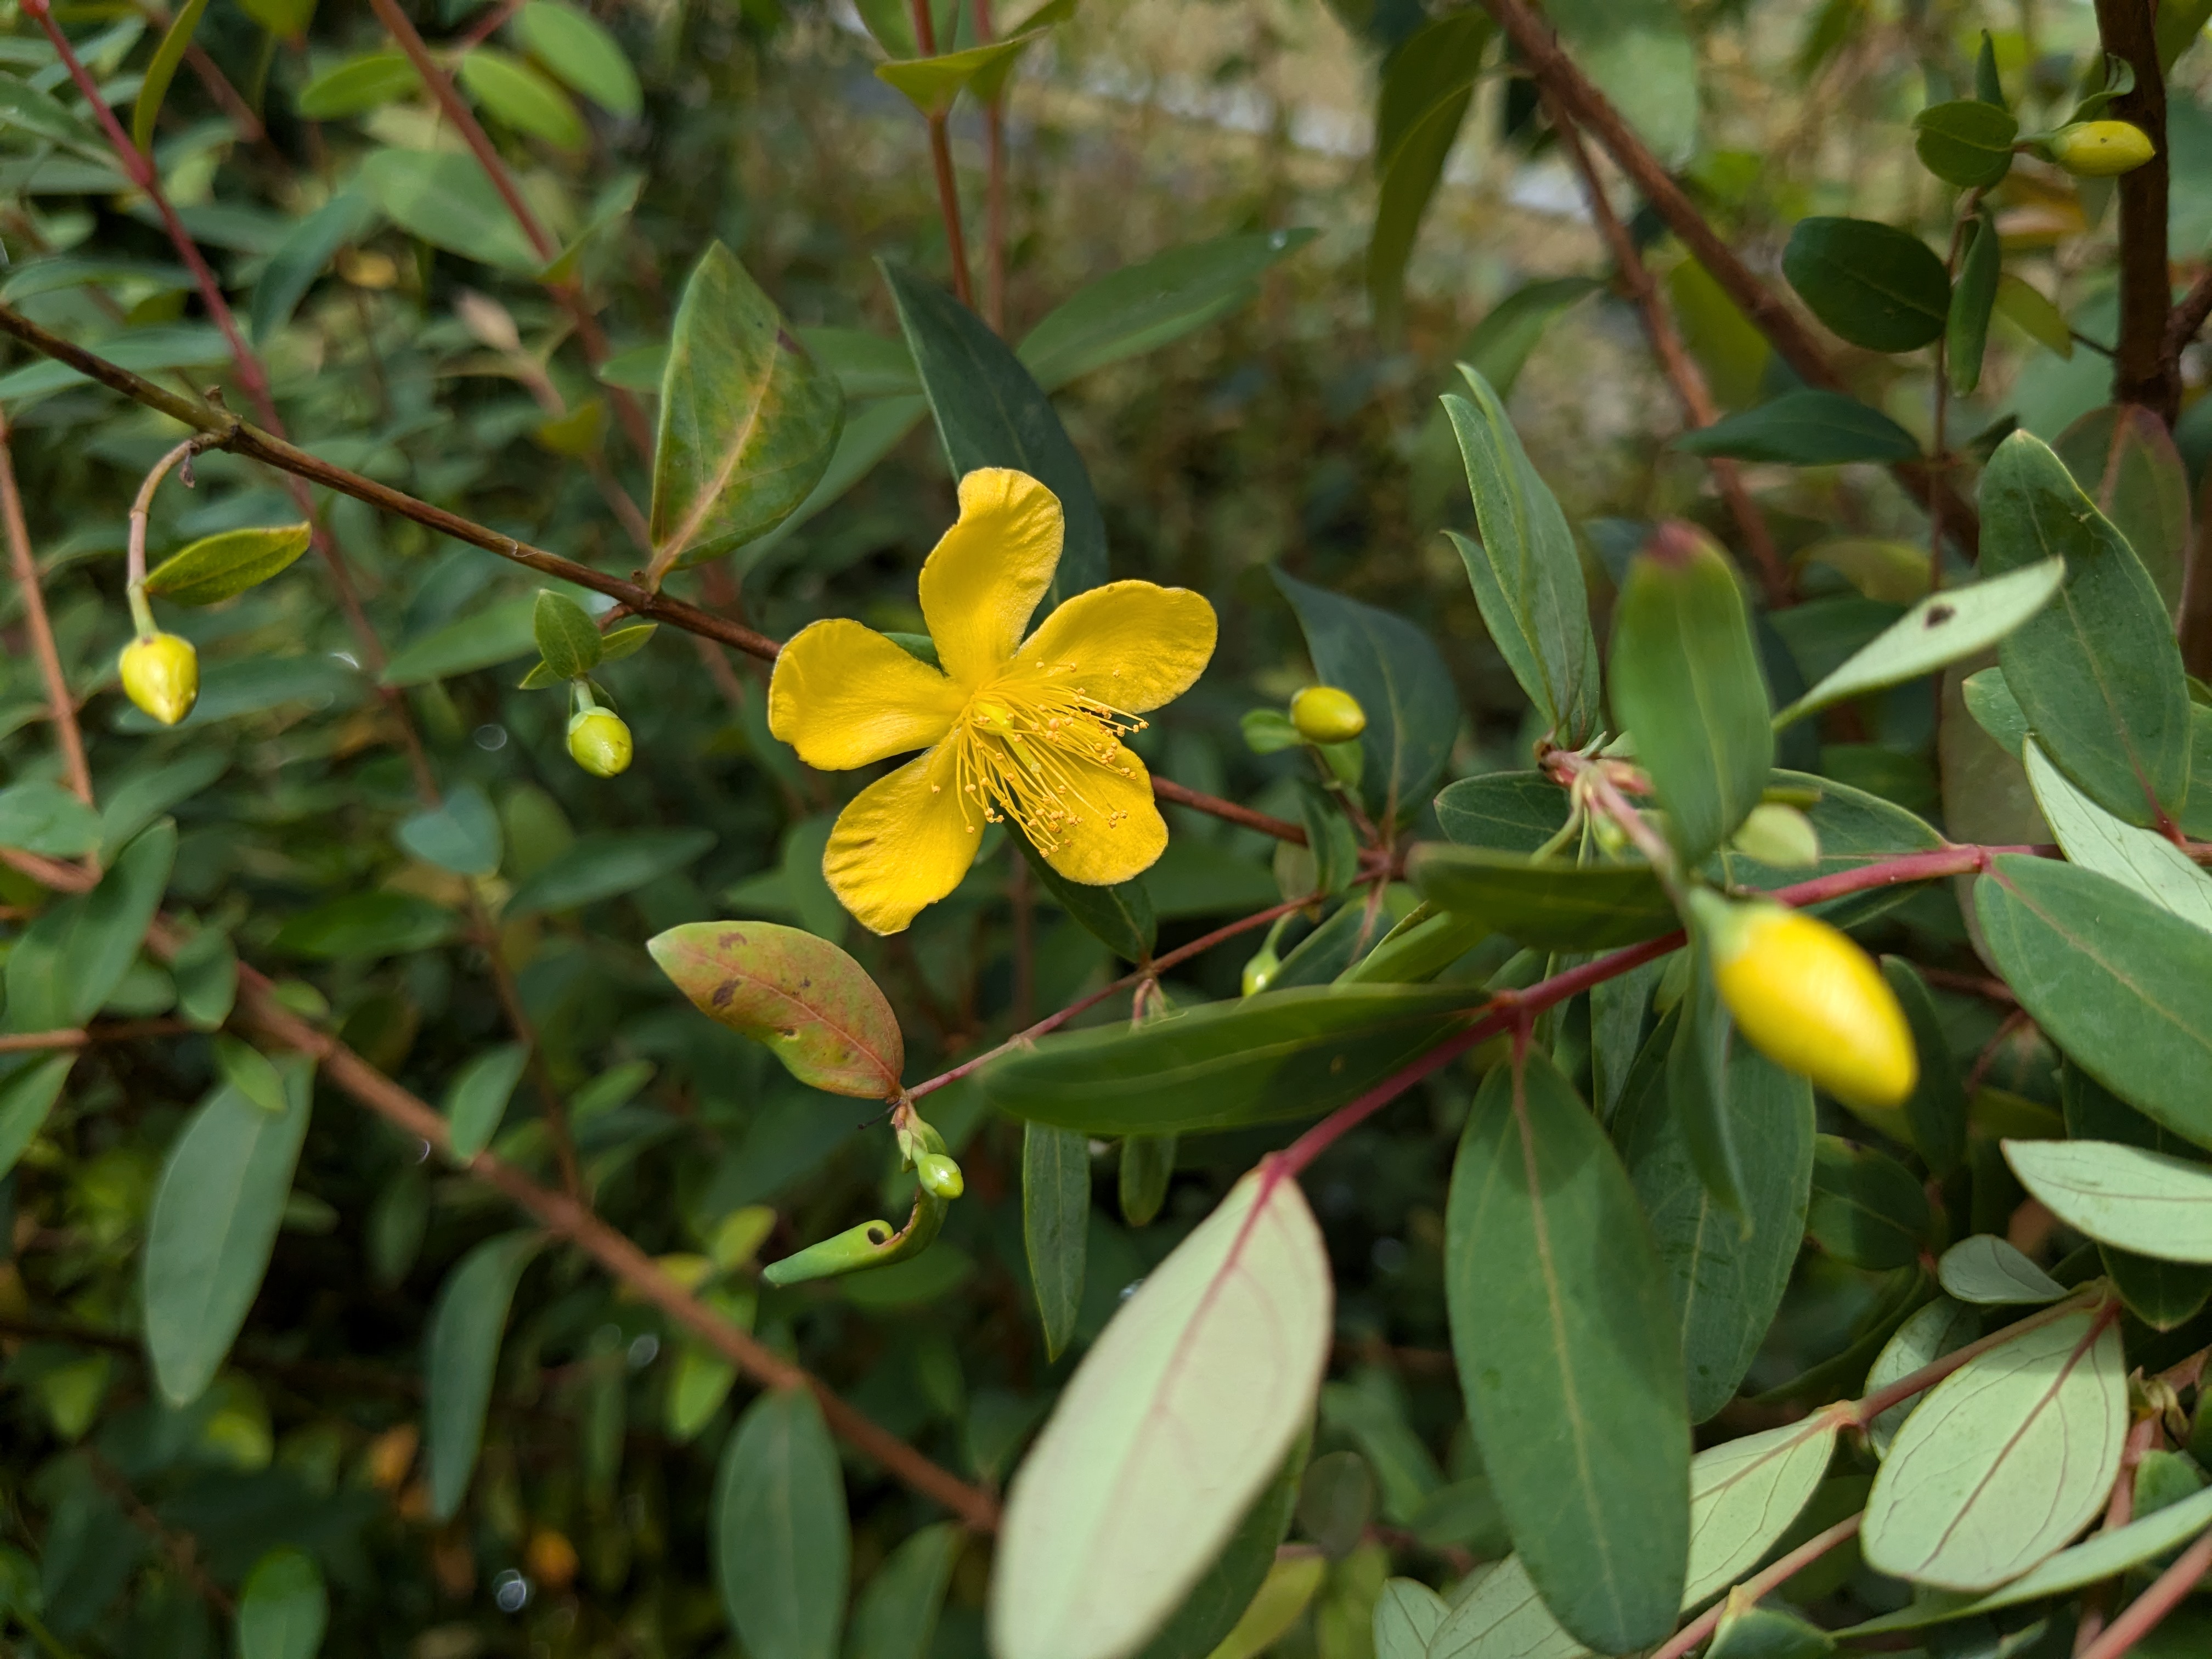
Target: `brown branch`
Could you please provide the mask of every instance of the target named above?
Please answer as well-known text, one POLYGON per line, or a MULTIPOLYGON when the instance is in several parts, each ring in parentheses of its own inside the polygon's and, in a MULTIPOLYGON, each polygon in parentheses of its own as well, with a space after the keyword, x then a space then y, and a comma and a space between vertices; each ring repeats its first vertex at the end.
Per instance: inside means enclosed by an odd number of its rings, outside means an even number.
MULTIPOLYGON (((1614 260, 1620 284, 1638 307, 1650 343, 1693 429, 1717 422, 1720 415, 1701 369, 1688 353, 1651 273, 1628 231, 1613 210, 1588 149, 1553 93, 1547 89, 1543 95, 1559 143, 1580 176, 1591 215, 1614 260)), ((1706 457, 1707 468, 1757 566, 1771 608, 1784 608, 1794 598, 1789 570, 1746 486, 1738 463, 1729 457, 1706 457)))
POLYGON ((522 1001, 518 985, 502 954, 497 929, 480 896, 471 888, 468 899, 471 925, 484 953, 496 996, 515 1038, 524 1045, 526 1067, 541 1103, 541 1109, 565 1191, 580 1203, 588 1203, 565 1104, 544 1056, 535 1027, 522 1001))
POLYGON ((2199 492, 2193 533, 2187 559, 2177 635, 2185 670, 2201 678, 2212 674, 2212 479, 2199 492))
POLYGON ((2163 353, 2169 365, 2178 372, 2179 359, 2212 315, 2212 267, 2208 267, 2198 277, 2174 308, 2168 323, 2163 353))
MULTIPOLYGON (((972 307, 974 301, 956 177, 950 151, 946 115, 941 112, 927 115, 929 145, 939 207, 946 235, 953 292, 962 304, 972 307)), ((917 51, 923 58, 936 56, 938 51, 929 0, 908 0, 917 51)))
POLYGON ((2112 390, 2114 401, 2146 405, 2169 428, 2179 414, 2180 384, 2178 362, 2167 354, 2172 282, 2168 260, 2169 160, 2166 93, 2155 37, 2154 0, 2095 0, 2095 10, 2104 50, 2131 64, 2135 85, 2110 106, 2111 117, 2134 124, 2150 137, 2152 159, 2118 179, 2119 216, 2120 317, 2112 390))
POLYGON ((1307 836, 1302 826, 1183 786, 1155 774, 1151 781, 1156 799, 1167 803, 1191 808, 1297 845, 1307 845, 1307 836))
MULTIPOLYGON (((985 318, 994 332, 1006 333, 1008 227, 1006 93, 1003 84, 999 94, 984 108, 987 168, 986 272, 985 318)), ((995 39, 988 0, 973 0, 972 11, 978 45, 988 45, 995 39)))
POLYGON ((75 702, 66 681, 43 595, 12 460, 9 431, 4 416, 0 414, 0 528, 3 528, 12 570, 22 595, 27 629, 46 693, 50 720, 54 727, 69 787, 88 806, 94 805, 94 792, 75 702))
MULTIPOLYGON (((1704 268, 1802 380, 1816 387, 1844 392, 1844 383, 1811 331, 1728 245, 1595 85, 1573 64, 1547 23, 1522 0, 1481 0, 1520 52, 1526 69, 1558 100, 1572 121, 1595 137, 1704 268)), ((1946 528, 1971 556, 1978 549, 1978 520, 1973 509, 1921 460, 1894 463, 1893 470, 1915 502, 1936 500, 1946 528)))

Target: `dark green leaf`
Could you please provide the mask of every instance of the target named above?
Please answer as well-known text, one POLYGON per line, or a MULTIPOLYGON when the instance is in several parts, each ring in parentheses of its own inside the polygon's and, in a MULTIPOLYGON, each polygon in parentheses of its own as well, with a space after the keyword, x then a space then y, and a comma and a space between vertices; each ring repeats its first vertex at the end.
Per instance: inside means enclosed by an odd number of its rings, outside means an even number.
POLYGON ((74 1053, 64 1053, 27 1064, 0 1079, 0 1178, 5 1178, 43 1127, 76 1060, 74 1053))
MULTIPOLYGON (((1944 844, 1942 837, 1924 820, 1892 802, 1833 780, 1778 769, 1770 775, 1770 787, 1796 794, 1818 797, 1805 810, 1817 833, 1821 854, 1812 866, 1789 868, 1764 865, 1723 844, 1708 868, 1729 885, 1767 891, 1912 853, 1936 850, 1944 844)), ((1838 927, 1855 927, 1889 909, 1914 890, 1908 885, 1895 884, 1826 902, 1813 911, 1838 927)))
POLYGON ((2155 9, 2154 40, 2159 64, 2162 73, 2171 70, 2182 54, 2203 34, 2208 20, 2212 20, 2212 0, 2164 0, 2155 9))
POLYGON ((1052 405, 1021 361, 981 319, 946 292, 899 265, 883 260, 882 266, 955 478, 981 467, 1014 467, 1039 480, 1058 498, 1065 518, 1064 549, 1043 608, 1105 582, 1109 574, 1104 527, 1088 472, 1052 405))
POLYGON ((1930 1222, 1926 1193, 1905 1168, 1878 1152, 1826 1133, 1819 1137, 1814 1153, 1811 1199, 1807 1217, 1807 1230, 1820 1247, 1840 1260, 1867 1270, 1883 1271, 1912 1264, 1926 1245, 1930 1222))
MULTIPOLYGON (((1947 324, 1948 371, 1953 392, 1961 397, 1972 393, 1979 383, 1989 327, 2002 275, 2002 249, 1993 218, 1986 209, 1965 229, 1965 250, 1947 324)), ((1976 103, 1966 106, 1983 109, 1988 106, 1976 103)))
POLYGON ((2000 649, 2007 683, 2048 757, 2099 805, 2131 823, 2154 827, 2158 812, 2178 815, 2189 791, 2190 719, 2187 692, 2171 621, 2147 570, 2112 524, 2099 513, 2048 446, 2024 431, 2005 440, 1984 473, 1980 492, 1984 526, 1981 568, 1991 576, 2057 555, 2066 558, 2067 580, 2057 600, 2011 634, 2000 649))
POLYGON ((1824 465, 1855 462, 1891 462, 1917 458, 1920 447, 1911 433, 1877 410, 1838 392, 1809 388, 1794 391, 1675 439, 1674 448, 1693 454, 1799 465, 1824 465))
POLYGON ((1079 925, 1124 959, 1136 963, 1151 958, 1158 926, 1149 893, 1141 876, 1109 887, 1073 882, 1052 869, 1013 823, 1007 824, 1008 832, 1029 861, 1031 872, 1051 897, 1079 925))
POLYGON ((849 1573, 850 1536, 842 1478, 836 1450, 812 1394, 802 1389, 766 1392, 745 1412, 723 1454, 714 1499, 714 1574, 728 1617, 752 1659, 836 1659, 849 1573))
POLYGON ((425 1346, 425 1453, 432 1513, 441 1521, 457 1513, 477 1459, 507 1315, 522 1273, 544 1242, 542 1234, 524 1229, 486 1240, 470 1251, 446 1279, 433 1307, 425 1346))
POLYGON ((1384 64, 1373 154, 1382 182, 1367 257, 1367 285, 1379 325, 1386 335, 1395 332, 1402 309, 1404 273, 1424 216, 1467 112, 1492 27, 1486 14, 1468 9, 1427 21, 1402 42, 1384 64))
POLYGON ((1610 690, 1616 720, 1635 742, 1638 763, 1649 773, 1674 847, 1687 862, 1698 862, 1726 839, 1761 798, 1773 760, 1769 696, 1741 592, 1723 554, 1700 532, 1685 524, 1662 524, 1632 563, 1615 608, 1610 690))
POLYGON ((98 849, 102 841, 101 818, 75 793, 56 783, 25 781, 0 791, 0 845, 53 857, 73 858, 98 849))
POLYGON ((449 793, 441 806, 416 813, 402 822, 396 834, 399 844, 412 855, 459 875, 481 878, 496 873, 503 852, 503 837, 496 812, 479 785, 465 781, 449 793))
POLYGON ((1942 261, 1917 236, 1883 223, 1851 218, 1812 216, 1798 222, 1784 254, 1784 271, 1794 289, 1826 327, 1850 343, 1881 352, 1904 352, 1932 343, 1943 331, 1949 310, 1950 283, 1942 261))
POLYGON ((1690 974, 1668 1056, 1666 1095, 1674 1126, 1706 1192, 1729 1218, 1743 1217, 1746 1206, 1743 1157, 1736 1120, 1729 1103, 1731 1024, 1729 1012, 1713 981, 1709 945, 1700 927, 1692 927, 1689 951, 1690 974))
POLYGON ((1964 1162, 1969 1109, 1961 1078, 1927 987, 1912 963, 1897 956, 1882 957, 1881 969, 1911 1026, 1919 1065, 1918 1082, 1903 1107, 1914 1146, 1935 1176, 1947 1177, 1964 1162))
POLYGON ((529 1049, 520 1042, 498 1045, 474 1057, 455 1075, 447 1092, 445 1105, 449 1152, 456 1160, 465 1163, 490 1143, 528 1060, 529 1049))
POLYGON ((240 1595, 237 1614, 237 1659, 316 1659, 328 1624, 328 1597, 320 1571, 312 1557, 297 1549, 280 1547, 262 1558, 247 1576, 240 1595))
POLYGON ((705 830, 608 831, 582 836, 518 884, 504 911, 507 917, 574 909, 633 890, 695 861, 714 844, 714 833, 705 830))
POLYGON ((1297 580, 1278 569, 1270 574, 1297 615, 1316 673, 1323 683, 1348 691, 1364 708, 1368 722, 1358 740, 1364 757, 1358 790, 1371 816, 1394 823, 1419 811, 1440 777, 1457 734, 1460 716, 1450 675, 1427 635, 1401 617, 1297 580))
POLYGON ((1464 1024, 1481 994, 1468 988, 1305 988, 1195 1007, 1136 1030, 1105 1028, 1046 1036, 1030 1051, 1009 1054, 982 1071, 983 1092, 996 1107, 1016 1116, 1097 1135, 1196 1131, 1310 1116, 1343 1104, 1419 1056, 1464 1024))
POLYGON ((1705 1659, 1822 1659, 1836 1651, 1836 1642, 1825 1630, 1790 1612, 1753 1605, 1736 1609, 1723 1618, 1705 1659))
POLYGON ((1604 285, 1595 279, 1580 276, 1533 280, 1516 289, 1492 307, 1472 331, 1460 354, 1463 371, 1480 374, 1500 400, 1510 397, 1521 370, 1552 321, 1604 285))
POLYGON ((142 1291, 146 1347, 161 1395, 173 1407, 196 1401, 214 1379, 246 1317, 266 1272, 308 1123, 313 1066, 304 1056, 291 1056, 283 1065, 283 1110, 272 1114, 228 1084, 219 1088, 193 1113, 168 1153, 147 1225, 142 1291))
POLYGON ((228 1020, 235 1000, 238 974, 237 955, 228 934, 219 927, 204 926, 186 939, 168 964, 177 992, 177 1012, 187 1024, 200 1030, 213 1030, 228 1020))
POLYGON ((184 58, 207 7, 208 0, 186 0, 170 21, 147 68, 132 108, 131 142, 141 152, 152 155, 155 124, 170 84, 184 58))
POLYGON ((685 285, 662 379, 650 516, 654 573, 702 560, 767 535, 802 506, 828 471, 843 423, 843 399, 834 377, 821 370, 786 325, 774 304, 725 246, 712 243, 685 285))
POLYGON ((1116 1193, 1124 1222, 1134 1229, 1147 1225, 1157 1217, 1164 1200, 1174 1173, 1178 1136, 1172 1134, 1135 1134, 1125 1137, 1121 1143, 1116 1193))
POLYGON ((1024 1236, 1028 1265, 1038 1308, 1048 1359, 1056 1359, 1073 1337, 1083 1300, 1091 1188, 1088 1136, 1032 1121, 1024 1126, 1022 1176, 1024 1236))
POLYGON ((899 1545, 876 1571, 860 1594, 854 1613, 848 1659, 927 1659, 948 1584, 968 1535, 959 1522, 943 1521, 921 1528, 899 1545))
POLYGON ((1540 771, 1493 773, 1456 781, 1439 793, 1433 802, 1440 827, 1451 841, 1462 845, 1533 854, 1554 840, 1568 819, 1568 792, 1540 771))
POLYGON ((1539 1050, 1521 1068, 1500 1065, 1486 1079, 1468 1121, 1454 1168, 1446 1226, 1446 1293, 1459 1375, 1483 1459, 1521 1558, 1552 1613, 1580 1640, 1602 1652, 1620 1652, 1660 1641, 1674 1627, 1688 1553, 1689 1425, 1685 1413, 1680 1351, 1663 1272, 1627 1176, 1572 1088, 1539 1050))
POLYGON ((124 849, 94 890, 50 904, 20 937, 0 973, 5 987, 5 1014, 0 1014, 0 1030, 20 1033, 82 1026, 107 1001, 137 957, 167 884, 178 842, 175 824, 165 819, 141 833, 124 849))
POLYGON ((1448 394, 1443 403, 1462 452, 1481 538, 1480 544, 1454 536, 1489 633, 1558 743, 1577 745, 1595 733, 1601 716, 1598 657, 1578 551, 1557 501, 1531 464, 1498 395, 1476 370, 1462 365, 1474 401, 1448 394))
POLYGON ((1599 951, 1655 938, 1676 929, 1680 921, 1657 876, 1644 864, 1578 866, 1559 860, 1533 861, 1521 854, 1424 842, 1413 849, 1407 875, 1425 898, 1456 915, 1480 918, 1492 929, 1534 949, 1599 951))
POLYGON ((291 565, 308 547, 313 532, 309 524, 226 531, 194 542, 153 569, 145 579, 146 590, 178 604, 198 606, 218 603, 273 577, 291 565))
MULTIPOLYGON (((407 641, 387 662, 380 678, 384 685, 402 687, 462 674, 522 657, 534 649, 534 601, 524 597, 500 600, 480 611, 441 626, 424 635, 407 641)), ((204 708, 210 691, 204 684, 200 705, 204 708)))
POLYGON ((356 894, 333 900, 292 918, 280 929, 273 943, 277 951, 319 958, 372 958, 407 954, 443 945, 458 929, 458 917, 446 907, 412 893, 386 890, 356 894))
POLYGON ((2051 446, 2076 480, 2146 567, 2169 613, 2179 611, 2191 534, 2191 476, 2168 429, 2154 411, 2138 404, 2113 404, 2088 412, 2068 428, 2051 446))
POLYGON ((1962 189, 1987 188, 1999 182, 2009 170, 2019 124, 2000 103, 1975 99, 1938 103, 1922 111, 1913 120, 1916 150, 1923 165, 1939 178, 1962 189))

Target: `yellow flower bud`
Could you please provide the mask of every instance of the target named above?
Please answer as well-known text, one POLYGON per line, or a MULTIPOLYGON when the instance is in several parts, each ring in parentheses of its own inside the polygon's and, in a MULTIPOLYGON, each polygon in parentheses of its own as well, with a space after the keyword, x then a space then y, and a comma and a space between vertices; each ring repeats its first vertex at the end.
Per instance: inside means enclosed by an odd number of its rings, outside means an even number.
POLYGON ((587 772, 600 778, 611 778, 629 769, 633 753, 632 736, 625 723, 609 708, 593 708, 577 712, 568 723, 567 742, 571 757, 587 772))
POLYGON ((133 704, 163 725, 174 726, 190 714, 196 702, 199 685, 196 650, 189 641, 163 631, 135 639, 121 651, 118 665, 123 687, 133 704))
POLYGON ((1309 742, 1318 744, 1343 743, 1357 738, 1366 729, 1366 716, 1360 704, 1350 693, 1332 686, 1307 687, 1294 695, 1290 706, 1290 717, 1298 733, 1309 742))
POLYGON ((939 1153, 927 1153, 916 1161, 916 1171, 920 1183, 927 1190, 939 1198, 947 1200, 958 1198, 964 1190, 964 1178, 957 1164, 948 1156, 939 1153))
POLYGON ((1870 1109, 1896 1108, 1911 1093, 1917 1081, 1917 1058, 1909 1026, 1894 995, 1872 958, 1843 933, 1808 915, 1771 902, 1734 903, 1701 889, 1690 901, 1710 946, 1717 988, 1742 1035, 1777 1065, 1805 1077, 1848 1106, 1870 1109))
POLYGON ((2151 137, 2140 128, 2126 121, 2106 119, 2073 123, 2058 131, 2047 143, 2052 159, 2068 172, 2080 177, 2109 177, 2130 172, 2151 160, 2155 153, 2151 137))

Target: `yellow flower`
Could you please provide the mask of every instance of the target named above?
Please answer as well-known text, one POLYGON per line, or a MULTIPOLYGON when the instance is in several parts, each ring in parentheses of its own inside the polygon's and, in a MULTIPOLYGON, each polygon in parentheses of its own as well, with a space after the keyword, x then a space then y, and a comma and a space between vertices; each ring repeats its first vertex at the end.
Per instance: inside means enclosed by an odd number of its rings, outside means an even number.
POLYGON ((1119 581, 1072 597, 1024 640, 1028 620, 1049 585, 1062 551, 1063 517, 1058 499, 1035 478, 1009 469, 970 471, 959 483, 960 515, 923 564, 919 599, 942 670, 850 619, 818 621, 792 639, 779 654, 769 690, 769 729, 818 769, 851 769, 920 748, 923 754, 864 789, 836 821, 823 866, 830 888, 854 916, 878 934, 902 931, 921 908, 952 891, 973 861, 986 823, 1012 818, 1057 872, 1078 883, 1107 885, 1129 879, 1157 860, 1167 840, 1145 766, 1121 739, 1146 724, 1136 717, 1180 696, 1206 666, 1217 637, 1213 610, 1200 594, 1139 581, 1119 581))

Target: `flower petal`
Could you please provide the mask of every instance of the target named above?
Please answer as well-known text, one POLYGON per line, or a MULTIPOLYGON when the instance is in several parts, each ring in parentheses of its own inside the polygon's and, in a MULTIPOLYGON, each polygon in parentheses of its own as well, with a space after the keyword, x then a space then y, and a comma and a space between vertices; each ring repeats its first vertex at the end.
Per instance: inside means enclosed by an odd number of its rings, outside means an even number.
POLYGON ((1064 530, 1060 502, 1048 489, 1024 473, 1005 468, 983 468, 966 474, 959 483, 960 517, 927 557, 920 576, 920 603, 944 669, 956 680, 973 690, 1011 657, 1036 606, 1048 588, 1060 556, 1064 530))
POLYGON ((1126 770, 1119 773, 1103 767, 1085 767, 1082 780, 1085 803, 1074 819, 1059 827, 1059 843, 1045 855, 1052 868, 1068 879, 1086 884, 1109 885, 1128 880, 1156 862, 1166 847, 1169 832, 1154 800, 1150 778, 1142 761, 1125 746, 1119 750, 1118 765, 1126 770))
POLYGON ((1120 711, 1139 713, 1158 708, 1186 691, 1204 670, 1216 645, 1217 624, 1213 609, 1205 597, 1188 589, 1164 587, 1140 580, 1122 580, 1076 594, 1051 612, 1016 655, 1018 667, 1068 665, 1075 689, 1120 711))
POLYGON ((964 705, 965 695, 953 681, 885 637, 850 619, 831 619, 810 624, 785 645, 777 657, 769 687, 769 722, 772 734, 793 746, 807 764, 825 770, 849 769, 936 743, 944 737, 964 705))
POLYGON ((902 932, 920 909, 951 892, 974 860, 984 823, 979 812, 965 813, 953 787, 954 764, 950 745, 940 745, 872 784, 846 807, 833 828, 823 857, 823 873, 838 900, 864 925, 879 935, 902 932))

